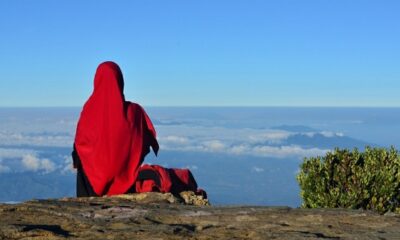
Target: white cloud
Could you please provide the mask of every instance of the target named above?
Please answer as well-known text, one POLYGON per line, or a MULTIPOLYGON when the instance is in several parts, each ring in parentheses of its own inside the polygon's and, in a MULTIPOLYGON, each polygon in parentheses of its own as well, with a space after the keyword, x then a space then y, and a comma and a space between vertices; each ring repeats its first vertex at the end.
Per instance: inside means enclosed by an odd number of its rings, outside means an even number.
POLYGON ((225 148, 225 144, 223 143, 219 140, 210 140, 212 141, 207 141, 203 142, 203 145, 206 151, 216 152, 221 151, 223 151, 225 148))
POLYGON ((265 172, 264 171, 264 169, 259 167, 256 167, 256 166, 252 168, 252 172, 253 171, 257 173, 265 172))
POLYGON ((15 158, 20 158, 24 155, 29 154, 35 154, 35 151, 27 149, 9 148, 0 148, 0 159, 15 158))
POLYGON ((61 173, 65 174, 70 173, 75 173, 76 170, 73 167, 73 161, 71 156, 70 155, 66 155, 62 158, 64 158, 64 165, 62 166, 61 173))
MULTIPOLYGON (((309 148, 303 148, 297 145, 285 145, 285 142, 291 135, 302 134, 312 137, 318 132, 302 133, 293 133, 282 130, 237 128, 233 128, 196 126, 187 126, 183 125, 177 126, 172 126, 161 126, 158 130, 160 136, 159 141, 161 150, 184 151, 222 153, 238 155, 248 155, 262 157, 272 157, 276 158, 295 157, 303 158, 307 156, 322 155, 326 153, 329 149, 309 148)), ((327 131, 319 133, 326 137, 340 136, 336 133, 327 131)))
POLYGON ((45 171, 47 173, 54 171, 56 167, 54 163, 48 159, 44 159, 42 160, 41 161, 41 169, 45 171))
POLYGON ((319 133, 325 137, 329 138, 338 136, 337 133, 329 131, 323 131, 319 133))
POLYGON ((189 169, 193 170, 197 170, 198 168, 198 166, 194 165, 190 166, 189 165, 189 169))
POLYGON ((343 137, 344 135, 343 133, 339 132, 326 131, 322 131, 320 132, 311 132, 301 133, 297 133, 300 134, 305 135, 309 137, 313 137, 317 134, 319 134, 327 138, 338 137, 343 137))
POLYGON ((40 165, 40 161, 36 156, 29 154, 27 154, 23 156, 22 161, 23 166, 28 170, 35 171, 39 170, 40 165))
POLYGON ((212 141, 208 142, 204 142, 194 146, 188 146, 176 147, 166 146, 160 145, 163 150, 183 151, 204 152, 219 153, 223 153, 237 155, 250 155, 260 157, 272 157, 276 158, 297 157, 301 158, 311 156, 319 156, 324 155, 331 149, 307 148, 303 148, 300 146, 295 145, 279 146, 258 145, 254 146, 243 144, 227 146, 219 141, 212 141))
POLYGON ((40 159, 35 156, 36 155, 28 154, 27 154, 22 157, 22 163, 25 169, 29 171, 43 171, 47 173, 54 171, 56 168, 55 164, 51 161, 48 159, 40 159))
POLYGON ((237 155, 244 154, 250 151, 250 147, 245 145, 235 145, 237 146, 232 146, 229 150, 230 153, 235 154, 239 154, 237 155))
POLYGON ((167 126, 161 125, 157 129, 160 144, 168 144, 169 142, 186 144, 196 142, 200 142, 218 140, 228 145, 234 142, 243 141, 254 143, 263 142, 278 142, 286 139, 292 134, 282 130, 261 129, 239 128, 229 128, 214 126, 188 126, 184 125, 174 126, 167 126))
POLYGON ((310 138, 315 137, 313 136, 317 133, 313 132, 308 132, 304 133, 299 133, 300 135, 304 135, 310 137, 310 138))
POLYGON ((308 149, 295 145, 290 145, 292 146, 281 146, 277 147, 269 146, 257 146, 253 148, 253 151, 255 155, 263 156, 268 157, 275 157, 282 158, 296 156, 300 157, 315 156, 325 155, 328 150, 329 152, 329 149, 310 148, 308 149))
MULTIPOLYGON (((238 155, 248 155, 266 157, 276 157, 280 158, 296 156, 294 157, 301 157, 325 153, 327 149, 311 148, 304 148, 294 145, 287 146, 286 140, 291 136, 297 134, 305 134, 312 137, 319 132, 303 133, 295 133, 282 130, 270 129, 232 128, 209 124, 213 121, 205 120, 206 125, 196 123, 189 125, 185 124, 175 125, 157 125, 158 138, 161 150, 186 151, 191 151, 215 153, 224 153, 238 155)), ((0 129, 0 143, 4 146, 9 146, 13 145, 18 146, 24 145, 31 146, 55 146, 72 147, 75 130, 76 121, 75 117, 66 115, 62 117, 42 116, 37 117, 28 121, 24 118, 7 121, 0 129)), ((38 159, 35 151, 17 150, 4 150, 0 148, 0 157, 9 158, 17 158, 22 159, 21 163, 25 169, 30 169, 30 171, 53 171, 57 168, 62 172, 66 172, 70 171, 70 163, 62 163, 57 167, 51 160, 38 159), (27 158, 22 157, 26 155, 36 157, 37 161, 27 158)), ((339 133, 324 131, 319 133, 326 137, 343 136, 343 133, 339 133)), ((14 169, 14 165, 3 164, 4 167, 10 167, 14 169)))
POLYGON ((0 148, 0 172, 6 172, 26 170, 31 171, 42 171, 48 173, 54 171, 57 167, 55 163, 48 159, 41 159, 37 157, 37 151, 32 150, 28 149, 8 148, 0 148))
POLYGON ((43 146, 68 147, 73 145, 73 134, 67 133, 62 133, 56 134, 58 133, 41 132, 37 133, 33 132, 18 132, 0 131, 0 141, 3 146, 19 146, 23 145, 36 146, 43 146))
POLYGON ((157 140, 161 143, 164 143, 169 144, 167 143, 178 144, 185 144, 189 143, 189 142, 188 138, 180 136, 172 135, 170 135, 165 137, 161 137, 157 140))
POLYGON ((2 146, 20 146, 24 145, 35 146, 57 146, 59 147, 72 146, 73 140, 75 134, 77 118, 79 112, 74 113, 70 111, 56 112, 49 111, 49 114, 44 114, 39 112, 31 111, 18 110, 18 112, 12 113, 5 119, 1 119, 0 128, 0 142, 2 146))
POLYGON ((256 143, 264 142, 275 143, 280 143, 285 140, 294 133, 286 132, 288 131, 272 130, 265 130, 261 132, 253 134, 248 137, 251 142, 256 143))
POLYGON ((187 166, 181 167, 184 169, 197 170, 198 168, 198 166, 194 165, 189 165, 191 166, 187 166))

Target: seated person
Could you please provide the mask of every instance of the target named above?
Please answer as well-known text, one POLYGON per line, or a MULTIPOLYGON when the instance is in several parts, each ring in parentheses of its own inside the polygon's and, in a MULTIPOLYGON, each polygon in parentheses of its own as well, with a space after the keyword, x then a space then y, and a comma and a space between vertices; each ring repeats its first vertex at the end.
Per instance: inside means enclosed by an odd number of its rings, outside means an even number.
MULTIPOLYGON (((186 190, 197 191, 197 185, 190 171, 186 169, 165 169, 160 166, 152 166, 148 165, 141 167, 144 158, 150 151, 150 146, 157 155, 159 147, 156 137, 156 132, 150 119, 144 110, 140 105, 125 100, 123 93, 124 84, 122 72, 117 64, 113 62, 104 62, 98 66, 94 80, 94 91, 83 107, 77 127, 74 145, 74 150, 72 154, 74 165, 77 170, 77 197, 99 196, 151 191, 167 192, 182 191, 186 190)), ((199 194, 205 195, 205 191, 199 190, 199 194)))

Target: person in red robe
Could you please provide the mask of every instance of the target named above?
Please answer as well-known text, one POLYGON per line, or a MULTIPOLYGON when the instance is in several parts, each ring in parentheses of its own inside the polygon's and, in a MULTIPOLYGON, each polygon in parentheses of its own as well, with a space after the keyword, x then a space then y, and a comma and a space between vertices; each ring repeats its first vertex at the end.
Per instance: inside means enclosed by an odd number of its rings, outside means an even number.
POLYGON ((94 90, 84 106, 79 119, 76 132, 73 155, 74 165, 77 169, 77 196, 96 196, 111 195, 127 193, 134 184, 138 174, 138 170, 145 157, 150 151, 150 146, 157 155, 159 147, 156 138, 156 132, 150 119, 143 108, 138 104, 126 101, 123 94, 124 84, 122 72, 116 63, 107 61, 99 65, 94 78, 94 90))
POLYGON ((138 104, 126 101, 123 94, 124 84, 122 72, 116 63, 108 61, 99 65, 95 75, 93 92, 83 107, 77 126, 73 153, 74 167, 77 168, 77 197, 113 195, 137 192, 170 192, 176 194, 182 191, 192 191, 206 197, 205 191, 197 188, 197 184, 189 169, 168 169, 158 165, 141 165, 145 157, 150 151, 150 146, 157 156, 159 147, 156 137, 156 131, 150 119, 143 108, 138 104))

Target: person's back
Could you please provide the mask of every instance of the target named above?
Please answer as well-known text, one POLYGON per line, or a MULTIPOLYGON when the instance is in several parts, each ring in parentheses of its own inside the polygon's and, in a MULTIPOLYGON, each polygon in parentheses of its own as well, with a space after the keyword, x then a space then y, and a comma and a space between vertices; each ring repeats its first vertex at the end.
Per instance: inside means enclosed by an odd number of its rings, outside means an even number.
POLYGON ((124 85, 122 73, 118 65, 112 62, 103 62, 97 69, 94 81, 94 89, 92 94, 85 104, 81 113, 77 128, 73 152, 74 166, 78 169, 77 180, 77 196, 95 196, 122 194, 128 192, 134 184, 138 174, 138 170, 145 156, 150 150, 150 145, 157 154, 158 148, 155 130, 151 121, 142 107, 137 104, 125 101, 123 93, 123 89, 124 85))

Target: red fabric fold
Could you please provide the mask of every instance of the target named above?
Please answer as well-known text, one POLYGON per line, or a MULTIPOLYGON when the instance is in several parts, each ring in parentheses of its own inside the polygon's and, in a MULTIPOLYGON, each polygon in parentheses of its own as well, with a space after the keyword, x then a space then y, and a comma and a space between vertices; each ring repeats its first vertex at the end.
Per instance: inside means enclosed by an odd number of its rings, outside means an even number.
POLYGON ((122 73, 118 65, 112 62, 103 62, 97 69, 94 81, 94 90, 92 94, 85 104, 81 113, 77 128, 75 140, 75 146, 81 160, 82 166, 94 191, 99 195, 112 195, 125 193, 135 182, 139 169, 144 157, 150 150, 150 145, 156 154, 159 148, 156 138, 156 132, 150 119, 142 107, 138 104, 125 101, 123 91, 124 86, 122 73))
POLYGON ((150 165, 144 164, 146 165, 143 165, 139 168, 139 172, 147 170, 154 171, 158 177, 159 182, 153 179, 137 180, 136 183, 135 188, 136 186, 136 192, 140 193, 145 192, 163 192, 161 193, 171 192, 172 185, 173 183, 171 179, 169 174, 168 169, 158 165, 150 165))
POLYGON ((197 195, 201 195, 205 198, 207 198, 207 195, 205 191, 201 189, 198 189, 198 186, 190 170, 189 169, 167 168, 157 165, 149 165, 145 164, 139 168, 139 172, 142 171, 151 171, 155 172, 158 179, 137 179, 135 185, 137 193, 150 192, 161 192, 163 193, 170 192, 174 194, 178 194, 183 191, 194 191, 197 195))

